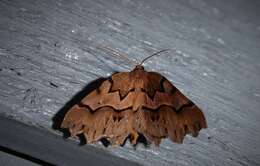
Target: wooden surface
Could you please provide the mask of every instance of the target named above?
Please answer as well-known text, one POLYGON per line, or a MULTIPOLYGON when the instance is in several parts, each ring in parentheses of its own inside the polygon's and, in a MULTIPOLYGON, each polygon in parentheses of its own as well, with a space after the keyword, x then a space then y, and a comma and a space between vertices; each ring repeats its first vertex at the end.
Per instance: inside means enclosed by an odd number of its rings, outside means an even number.
MULTIPOLYGON (((101 77, 106 77, 117 71, 129 71, 134 67, 129 61, 139 62, 144 58, 159 50, 169 48, 176 48, 176 52, 165 53, 159 57, 155 57, 144 64, 147 70, 160 72, 197 105, 202 109, 205 114, 208 124, 208 129, 202 131, 198 138, 186 137, 182 145, 174 144, 168 140, 163 141, 160 148, 139 146, 135 149, 127 143, 126 147, 120 148, 109 147, 105 150, 115 155, 147 165, 260 165, 260 123, 259 119, 260 115, 260 55, 260 35, 259 2, 240 0, 233 1, 195 0, 188 1, 156 0, 125 0, 121 1, 111 0, 105 1, 77 0, 73 1, 51 0, 46 1, 34 0, 0 0, 0 95, 1 113, 23 122, 61 135, 61 133, 52 129, 53 122, 52 118, 70 102, 77 93, 94 80, 101 77), (104 46, 109 47, 126 55, 130 60, 110 51, 99 49, 104 46)), ((99 143, 94 147, 103 147, 99 143)))
POLYGON ((60 136, 54 135, 39 128, 34 127, 23 124, 8 118, 4 118, 0 116, 1 131, 0 146, 0 151, 4 152, 13 156, 12 162, 7 160, 11 159, 5 156, 0 153, 0 164, 4 166, 11 165, 28 166, 31 162, 31 165, 57 165, 68 166, 75 165, 79 166, 92 165, 100 165, 119 166, 124 165, 133 166, 137 166, 138 164, 134 162, 127 161, 124 159, 116 157, 101 149, 98 149, 94 147, 88 146, 84 148, 80 146, 69 140, 65 140, 61 141, 60 136), (24 163, 18 160, 25 159, 24 163), (18 159, 14 159, 14 157, 18 157, 18 159))

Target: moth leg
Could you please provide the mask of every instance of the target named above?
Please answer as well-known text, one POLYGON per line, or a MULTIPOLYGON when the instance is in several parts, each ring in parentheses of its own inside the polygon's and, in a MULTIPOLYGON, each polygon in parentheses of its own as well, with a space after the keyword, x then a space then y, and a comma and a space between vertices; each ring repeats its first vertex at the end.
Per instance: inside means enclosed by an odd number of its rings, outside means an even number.
POLYGON ((137 140, 139 136, 139 134, 135 131, 133 130, 130 134, 130 140, 131 144, 136 145, 137 144, 137 140))

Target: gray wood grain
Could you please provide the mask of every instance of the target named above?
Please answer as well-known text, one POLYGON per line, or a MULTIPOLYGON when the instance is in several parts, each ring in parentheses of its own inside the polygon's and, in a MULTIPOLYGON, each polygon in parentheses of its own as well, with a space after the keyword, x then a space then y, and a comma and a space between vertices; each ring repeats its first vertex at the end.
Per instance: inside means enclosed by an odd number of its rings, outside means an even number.
MULTIPOLYGON (((0 151, 4 150, 3 151, 13 155, 13 160, 15 156, 20 157, 20 160, 16 159, 13 162, 13 165, 39 165, 57 165, 68 166, 75 165, 79 166, 92 165, 101 165, 118 166, 125 165, 132 166, 136 166, 139 164, 132 162, 126 160, 112 155, 100 149, 86 145, 85 148, 79 146, 73 142, 68 140, 66 141, 61 141, 59 136, 53 134, 42 129, 26 125, 13 120, 12 119, 4 118, 0 116, 1 133, 0 144, 0 151), (22 162, 21 159, 27 159, 22 162)), ((6 160, 11 157, 3 156, 0 152, 1 157, 0 164, 3 165, 11 164, 11 162, 6 160)))
MULTIPOLYGON (((124 147, 113 148, 109 146, 106 150, 115 155, 147 165, 260 165, 260 120, 260 55, 260 35, 259 2, 239 0, 234 1, 194 0, 189 1, 153 0, 121 0, 94 1, 88 0, 50 0, 46 1, 34 0, 0 0, 0 103, 11 109, 0 109, 4 114, 31 125, 44 128, 52 132, 60 133, 51 129, 53 116, 69 101, 90 82, 100 77, 106 77, 116 71, 130 71, 133 67, 126 58, 98 48, 106 46, 125 54, 130 61, 139 62, 144 58, 159 50, 167 48, 174 48, 178 51, 156 57, 145 63, 145 69, 160 72, 175 84, 178 88, 198 105, 205 113, 209 128, 202 131, 198 138, 186 137, 183 145, 177 145, 166 139, 159 148, 154 147, 146 148, 140 145, 135 149, 128 144, 124 147)), ((99 143, 95 147, 103 147, 99 143)))

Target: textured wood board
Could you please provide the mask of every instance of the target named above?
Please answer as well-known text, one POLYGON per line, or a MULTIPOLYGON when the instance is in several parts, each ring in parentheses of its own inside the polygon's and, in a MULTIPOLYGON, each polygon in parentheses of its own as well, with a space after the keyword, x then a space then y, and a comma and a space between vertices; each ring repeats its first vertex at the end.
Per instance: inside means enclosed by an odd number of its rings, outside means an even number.
POLYGON ((1 0, 0 6, 0 103, 12 109, 2 109, 1 112, 29 124, 41 126, 51 131, 52 117, 69 101, 90 82, 100 77, 106 77, 117 71, 127 71, 133 68, 127 61, 104 50, 96 49, 101 45, 105 45, 122 52, 132 59, 138 61, 158 50, 168 48, 176 48, 177 52, 154 58, 145 64, 146 70, 152 70, 162 73, 203 110, 208 122, 208 129, 201 133, 198 139, 186 138, 183 145, 174 145, 168 140, 163 141, 160 148, 151 147, 149 150, 141 146, 134 150, 130 145, 123 148, 107 148, 111 153, 147 165, 241 165, 258 165, 260 156, 259 145, 260 132, 259 111, 260 89, 259 42, 260 38, 259 3, 255 1, 248 2, 240 0, 235 2, 196 0, 187 2, 177 1, 126 1, 90 1, 86 0, 66 1, 40 1, 36 0, 14 1, 1 0))

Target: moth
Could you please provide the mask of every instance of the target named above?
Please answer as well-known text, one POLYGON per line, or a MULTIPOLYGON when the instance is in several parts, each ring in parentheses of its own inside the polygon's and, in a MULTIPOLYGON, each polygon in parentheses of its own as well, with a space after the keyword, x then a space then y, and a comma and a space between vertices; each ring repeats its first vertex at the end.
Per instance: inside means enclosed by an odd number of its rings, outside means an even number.
POLYGON ((85 96, 80 102, 68 110, 61 124, 61 128, 68 129, 72 137, 82 133, 86 138, 87 143, 93 143, 105 138, 113 145, 123 145, 128 137, 131 144, 136 145, 140 137, 143 136, 149 144, 159 145, 162 139, 169 137, 173 142, 182 143, 186 134, 190 134, 195 138, 201 129, 207 127, 206 120, 202 111, 191 101, 180 92, 172 83, 159 73, 146 71, 142 65, 145 60, 166 50, 162 50, 146 58, 130 72, 121 72, 113 74, 110 78, 106 79, 100 86, 85 96))

